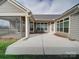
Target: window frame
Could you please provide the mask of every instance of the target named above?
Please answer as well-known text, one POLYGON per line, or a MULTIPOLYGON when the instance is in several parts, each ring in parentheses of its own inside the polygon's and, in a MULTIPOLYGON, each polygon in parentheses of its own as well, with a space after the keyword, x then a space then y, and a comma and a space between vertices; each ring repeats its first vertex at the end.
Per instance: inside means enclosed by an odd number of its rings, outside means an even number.
POLYGON ((68 33, 69 33, 69 21, 69 17, 62 19, 58 21, 57 22, 57 32, 61 32, 68 33), (65 25, 64 27, 65 24, 63 23, 68 22, 68 27, 67 25, 68 29, 67 28, 68 31, 66 32, 65 29, 65 25), (61 30, 61 23, 63 24, 62 28, 63 26, 63 30, 61 30))
POLYGON ((64 23, 67 22, 68 22, 68 32, 65 32, 65 25, 64 27, 64 31, 65 33, 69 33, 69 17, 68 17, 64 19, 64 23))

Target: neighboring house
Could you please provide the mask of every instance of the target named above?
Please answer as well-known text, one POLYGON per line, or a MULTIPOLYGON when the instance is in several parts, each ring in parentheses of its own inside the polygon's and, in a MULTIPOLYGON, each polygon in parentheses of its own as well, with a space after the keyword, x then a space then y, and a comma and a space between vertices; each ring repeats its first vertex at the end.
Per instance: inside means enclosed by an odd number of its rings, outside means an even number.
POLYGON ((57 33, 59 35, 63 36, 63 35, 70 39, 72 39, 79 40, 79 4, 76 5, 62 14, 63 15, 46 15, 42 14, 38 15, 32 15, 31 11, 30 10, 26 8, 15 0, 1 0, 0 3, 0 19, 6 20, 10 22, 10 28, 8 28, 16 33, 16 34, 21 36, 22 37, 29 38, 30 33, 49 33, 47 32, 57 33))

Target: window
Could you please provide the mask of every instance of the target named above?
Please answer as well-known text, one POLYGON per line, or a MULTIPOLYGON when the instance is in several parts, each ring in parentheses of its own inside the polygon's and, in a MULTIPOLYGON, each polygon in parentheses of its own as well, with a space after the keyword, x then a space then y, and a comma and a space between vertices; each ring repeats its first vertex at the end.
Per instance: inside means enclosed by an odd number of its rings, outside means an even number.
POLYGON ((56 22, 59 23, 59 21, 56 22))
POLYGON ((67 19, 64 19, 64 32, 68 33, 69 27, 69 18, 65 18, 67 19))
POLYGON ((59 31, 59 24, 57 24, 57 31, 59 31))
POLYGON ((65 21, 67 22, 64 22, 64 32, 68 33, 69 27, 69 21, 65 21))
POLYGON ((63 23, 60 23, 60 32, 63 32, 63 23))
POLYGON ((30 31, 33 31, 33 23, 31 21, 30 26, 30 31))
POLYGON ((60 25, 58 20, 57 23, 57 31, 60 31, 60 25))
POLYGON ((57 21, 57 31, 64 32, 68 33, 69 31, 69 18, 65 18, 63 22, 63 20, 57 21))
POLYGON ((45 30, 47 30, 47 23, 45 23, 45 24, 44 27, 45 25, 45 30))
POLYGON ((37 31, 40 31, 40 23, 37 23, 37 31))
POLYGON ((63 20, 60 20, 60 32, 63 32, 63 20))
POLYGON ((42 32, 47 31, 47 23, 37 23, 36 25, 37 31, 41 32, 40 31, 42 32))
POLYGON ((39 24, 41 25, 40 29, 42 30, 40 31, 44 31, 44 24, 43 23, 39 24))
POLYGON ((65 18, 64 21, 68 21, 69 19, 70 18, 65 18))
POLYGON ((47 30, 47 23, 41 23, 41 31, 43 31, 47 30))

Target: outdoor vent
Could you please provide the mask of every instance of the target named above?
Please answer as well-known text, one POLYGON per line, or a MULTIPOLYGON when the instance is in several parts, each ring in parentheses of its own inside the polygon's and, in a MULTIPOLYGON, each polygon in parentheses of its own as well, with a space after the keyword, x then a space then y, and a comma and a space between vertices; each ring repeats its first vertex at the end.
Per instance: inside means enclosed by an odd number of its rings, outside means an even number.
POLYGON ((8 0, 0 0, 0 5, 4 3, 4 2, 8 0))

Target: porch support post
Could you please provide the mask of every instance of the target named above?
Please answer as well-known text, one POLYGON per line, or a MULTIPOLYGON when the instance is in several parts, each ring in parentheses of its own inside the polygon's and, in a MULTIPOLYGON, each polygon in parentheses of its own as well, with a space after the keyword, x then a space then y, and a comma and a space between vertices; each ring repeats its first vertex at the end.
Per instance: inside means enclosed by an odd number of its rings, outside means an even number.
POLYGON ((34 24, 34 20, 33 22, 33 33, 35 29, 34 24))
POLYGON ((50 32, 52 32, 52 25, 50 21, 50 32))
POLYGON ((55 34, 56 30, 56 22, 54 22, 54 31, 53 31, 55 34))
POLYGON ((27 16, 25 16, 25 35, 27 39, 29 37, 30 29, 29 30, 30 26, 29 21, 29 17, 27 16))
POLYGON ((21 15, 20 17, 20 32, 22 38, 22 24, 21 15))
POLYGON ((11 21, 8 22, 10 22, 9 31, 10 32, 12 30, 11 25, 11 21))

